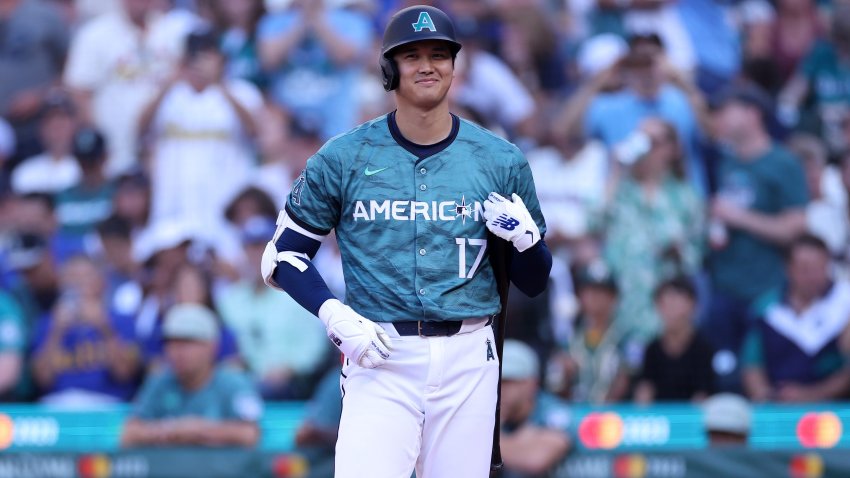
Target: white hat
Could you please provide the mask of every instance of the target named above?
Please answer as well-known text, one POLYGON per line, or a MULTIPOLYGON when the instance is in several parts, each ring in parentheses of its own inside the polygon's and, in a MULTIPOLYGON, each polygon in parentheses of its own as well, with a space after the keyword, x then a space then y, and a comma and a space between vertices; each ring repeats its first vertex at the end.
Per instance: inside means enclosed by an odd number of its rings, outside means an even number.
POLYGON ((509 339, 504 342, 502 357, 502 379, 507 380, 522 380, 531 378, 538 379, 539 371, 539 361, 537 355, 533 349, 524 343, 513 339, 509 339))
POLYGON ((165 316, 162 331, 164 339, 176 339, 193 340, 205 342, 214 342, 218 340, 219 334, 218 325, 214 313, 206 307, 198 304, 185 303, 175 305, 169 309, 165 316))
POLYGON ((132 252, 134 260, 140 263, 144 263, 160 251, 173 248, 193 239, 193 235, 191 229, 181 222, 175 221, 156 221, 139 234, 138 238, 133 241, 133 250, 132 252))
POLYGON ((722 393, 713 396, 706 400, 703 406, 704 410, 704 426, 707 431, 714 431, 732 433, 743 435, 748 435, 750 431, 752 422, 752 411, 749 402, 739 395, 728 393, 722 393))
POLYGON ((619 36, 611 33, 605 33, 597 35, 586 40, 580 48, 577 54, 577 64, 579 71, 583 76, 588 77, 593 76, 612 65, 626 54, 629 48, 625 40, 619 36))

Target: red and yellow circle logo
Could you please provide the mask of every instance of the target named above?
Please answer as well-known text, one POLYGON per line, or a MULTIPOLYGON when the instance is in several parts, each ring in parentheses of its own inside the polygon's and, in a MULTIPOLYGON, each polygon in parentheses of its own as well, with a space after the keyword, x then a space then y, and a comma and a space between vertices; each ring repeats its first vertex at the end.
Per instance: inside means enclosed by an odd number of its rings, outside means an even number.
POLYGON ((591 449, 613 449, 620 445, 623 435, 623 422, 621 418, 618 414, 611 412, 603 413, 590 413, 583 419, 579 426, 578 434, 580 440, 585 447, 591 449))
POLYGON ((835 446, 841 438, 843 433, 843 429, 841 421, 838 416, 831 412, 812 412, 804 415, 797 424, 796 431, 798 439, 803 446, 809 448, 831 448, 835 446))
POLYGON ((613 464, 613 474, 615 478, 644 478, 647 473, 647 466, 646 459, 641 454, 618 455, 613 464))
POLYGON ((108 457, 101 455, 85 455, 80 457, 77 463, 78 474, 83 478, 109 478, 111 471, 111 466, 108 457))
POLYGON ((306 476, 309 469, 308 464, 304 457, 296 454, 291 455, 282 455, 277 457, 273 463, 273 473, 276 478, 300 478, 306 476))
POLYGON ((0 450, 8 448, 12 445, 14 434, 14 424, 12 420, 9 416, 4 414, 0 414, 0 450))
POLYGON ((793 478, 822 478, 824 471, 824 465, 820 456, 810 452, 809 454, 797 455, 792 458, 789 467, 790 476, 793 478))

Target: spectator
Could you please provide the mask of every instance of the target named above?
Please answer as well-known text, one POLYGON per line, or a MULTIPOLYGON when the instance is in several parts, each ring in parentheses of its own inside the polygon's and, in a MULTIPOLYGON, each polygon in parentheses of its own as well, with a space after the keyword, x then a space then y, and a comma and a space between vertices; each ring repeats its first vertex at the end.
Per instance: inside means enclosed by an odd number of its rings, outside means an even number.
POLYGON ((260 20, 265 12, 263 0, 211 0, 210 5, 216 30, 221 34, 221 50, 226 59, 225 76, 232 79, 237 78, 251 82, 259 88, 265 88, 265 78, 260 63, 257 42, 257 28, 260 20))
POLYGON ((270 220, 259 216, 247 221, 241 231, 247 258, 240 282, 223 289, 218 302, 224 322, 231 326, 236 336, 243 356, 265 399, 306 399, 318 378, 319 367, 327 356, 326 335, 321 325, 312 314, 305 310, 286 294, 281 294, 265 285, 262 276, 258 273, 264 249, 270 237, 274 236, 275 224, 270 220))
MULTIPOLYGON (((220 317, 214 307, 213 286, 213 277, 210 271, 201 265, 190 263, 183 263, 174 272, 169 289, 172 293, 168 296, 166 310, 181 304, 194 304, 201 305, 212 311, 217 322, 219 342, 215 357, 218 362, 228 363, 241 368, 244 364, 240 355, 236 338, 232 330, 223 324, 220 317)), ((163 334, 164 316, 158 317, 150 334, 145 341, 145 356, 149 368, 154 369, 160 366, 164 361, 165 339, 163 334)))
POLYGON ((192 28, 193 20, 184 13, 173 11, 164 14, 157 11, 157 2, 153 0, 120 0, 120 8, 103 14, 83 24, 73 39, 64 75, 64 82, 72 90, 82 121, 96 127, 105 133, 109 150, 106 172, 110 178, 138 166, 137 151, 138 119, 144 105, 154 96, 157 86, 172 75, 180 58, 184 37, 192 28))
POLYGON ((198 304, 183 304, 172 308, 166 316, 163 329, 168 367, 161 372, 148 377, 135 401, 121 437, 122 447, 147 446, 229 446, 254 447, 260 439, 259 421, 262 415, 263 403, 256 390, 242 373, 231 368, 216 364, 214 357, 219 334, 216 318, 210 310, 198 304))
POLYGON ((796 72, 783 89, 780 95, 780 110, 786 123, 816 134, 824 139, 831 151, 838 151, 849 146, 846 142, 842 130, 844 120, 850 116, 848 105, 850 101, 850 90, 846 86, 850 79, 846 66, 850 53, 850 5, 840 3, 835 5, 832 13, 829 40, 816 42, 799 66, 796 72))
POLYGON ((130 224, 122 218, 113 216, 97 225, 97 235, 100 247, 99 251, 104 265, 102 272, 106 287, 106 295, 110 310, 120 315, 135 316, 141 303, 142 297, 141 285, 138 280, 139 267, 132 257, 132 242, 130 224))
POLYGON ((142 132, 150 130, 154 144, 154 151, 152 159, 152 200, 151 221, 179 221, 210 237, 217 236, 223 226, 222 215, 227 203, 249 180, 252 167, 250 155, 246 140, 256 129, 255 116, 262 104, 260 93, 253 85, 242 80, 224 78, 224 58, 218 46, 219 38, 213 31, 207 29, 192 32, 187 39, 185 56, 181 74, 174 81, 163 86, 155 99, 144 108, 139 121, 142 132))
POLYGON ((807 196, 803 172, 798 160, 771 139, 764 126, 770 115, 769 101, 762 91, 750 86, 739 86, 726 91, 719 100, 716 119, 718 139, 727 147, 719 169, 719 189, 711 205, 710 241, 713 249, 708 258, 708 268, 712 291, 706 319, 703 326, 706 336, 720 355, 715 362, 719 375, 721 389, 738 388, 737 357, 746 328, 749 308, 758 296, 781 284, 784 275, 781 249, 806 230, 805 207, 807 196))
POLYGON ((45 98, 40 117, 39 134, 44 152, 26 159, 14 169, 11 179, 12 187, 17 194, 36 192, 54 194, 74 186, 80 181, 81 173, 78 163, 72 155, 72 143, 75 130, 75 116, 70 98, 60 91, 54 91, 45 98))
MULTIPOLYGON (((738 73, 741 67, 742 48, 741 41, 757 41, 759 30, 767 30, 767 22, 759 21, 751 16, 746 21, 748 28, 745 34, 741 34, 733 23, 731 10, 736 7, 742 8, 741 3, 757 3, 750 0, 731 5, 713 0, 691 0, 684 2, 672 2, 691 45, 695 59, 694 79, 700 89, 710 95, 721 91, 738 73)), ((664 42, 676 50, 682 50, 681 43, 664 42)), ((683 70, 684 66, 674 63, 683 70)))
POLYGON ((501 475, 507 478, 516 478, 540 476, 551 470, 566 456, 572 445, 572 441, 567 431, 569 415, 565 404, 552 395, 539 391, 540 368, 537 355, 530 347, 522 342, 510 339, 505 341, 502 356, 503 369, 502 370, 500 419, 501 429, 501 451, 506 471, 501 475))
POLYGON ((148 224, 151 190, 149 178, 143 173, 138 172, 121 175, 115 180, 115 190, 113 198, 113 215, 129 224, 132 236, 137 236, 148 224))
POLYGON ((44 237, 37 234, 22 232, 11 237, 8 249, 5 255, 5 266, 12 272, 9 282, 4 288, 10 293, 21 308, 23 312, 27 329, 31 329, 40 318, 52 311, 59 295, 56 268, 53 256, 44 237))
POLYGON ((60 263, 70 256, 80 253, 93 254, 91 243, 94 237, 96 226, 111 215, 115 184, 105 178, 104 171, 107 151, 104 137, 97 130, 82 128, 74 134, 72 152, 78 163, 82 174, 79 184, 56 195, 56 215, 59 227, 57 232, 58 242, 57 258, 60 263))
POLYGON ((771 25, 770 43, 767 57, 775 64, 780 81, 787 82, 797 69, 800 63, 816 43, 823 38, 826 28, 818 12, 817 2, 813 0, 779 0, 776 4, 776 16, 771 25))
POLYGON ((850 283, 842 280, 832 281, 830 274, 830 255, 825 242, 813 236, 803 235, 790 246, 787 262, 788 288, 779 288, 763 300, 759 307, 760 319, 753 324, 747 336, 741 357, 745 390, 752 401, 809 402, 827 401, 845 398, 850 390, 850 370, 839 348, 839 339, 850 318, 850 283))
POLYGON ((840 173, 832 166, 828 164, 828 152, 821 140, 814 136, 803 133, 797 133, 787 140, 787 146, 801 161, 805 174, 810 200, 805 209, 808 232, 819 237, 827 243, 832 254, 838 256, 848 239, 847 204, 847 196, 841 184, 840 173))
POLYGON ((372 31, 368 16, 356 10, 332 8, 323 0, 291 0, 287 9, 266 15, 259 25, 259 51, 261 64, 269 76, 271 97, 285 108, 302 129, 319 134, 324 141, 355 126, 359 109, 355 85, 372 42, 372 31))
POLYGON ((738 446, 745 446, 748 442, 752 424, 752 410, 750 404, 741 396, 729 393, 723 393, 712 396, 703 403, 704 415, 703 422, 710 447, 738 446))
POLYGON ((633 37, 631 43, 631 52, 624 58, 600 73, 576 92, 567 104, 559 122, 561 134, 568 135, 582 128, 589 136, 600 139, 609 147, 619 144, 638 128, 641 121, 650 116, 660 117, 675 126, 688 160, 685 170, 692 183, 701 194, 707 191, 706 170, 699 152, 700 128, 708 132, 709 124, 703 96, 692 82, 670 66, 665 58, 660 40, 656 35, 633 37), (606 93, 602 90, 612 83, 618 83, 615 77, 620 77, 626 86, 623 90, 606 93))
POLYGON ((0 94, 0 117, 6 118, 15 129, 18 147, 18 160, 37 154, 40 149, 38 142, 38 115, 48 97, 45 93, 60 75, 68 48, 69 36, 68 26, 64 24, 55 3, 35 0, 7 0, 0 4, 0 24, 4 25, 0 43, 0 94))
POLYGON ((711 362, 714 352, 706 341, 694 327, 697 301, 697 292, 692 282, 685 277, 680 276, 662 282, 654 291, 654 300, 663 324, 662 335, 649 344, 643 359, 643 370, 635 390, 635 400, 640 403, 650 403, 654 401, 701 401, 714 392, 714 376, 711 362))
POLYGON ((260 189, 270 196, 276 209, 283 209, 291 187, 306 164, 306 160, 310 155, 306 155, 302 158, 296 156, 297 152, 292 150, 292 139, 290 131, 291 125, 290 120, 278 106, 273 104, 267 104, 260 113, 258 121, 257 143, 260 166, 255 170, 251 183, 255 187, 260 189))
POLYGON ((535 110, 534 99, 520 80, 502 60, 483 49, 484 38, 480 38, 483 32, 476 31, 478 27, 476 21, 459 23, 458 37, 463 44, 463 49, 458 53, 455 73, 456 77, 453 83, 452 98, 458 105, 478 112, 485 120, 484 126, 495 126, 507 133, 509 137, 522 136, 530 136, 530 128, 535 110))
POLYGON ((99 270, 93 261, 82 256, 75 256, 64 265, 61 272, 61 297, 51 314, 41 319, 33 336, 33 377, 41 392, 41 402, 50 404, 77 407, 130 400, 134 394, 139 371, 140 357, 131 321, 110 315, 103 298, 104 284, 99 270))
POLYGON ((557 353, 553 358, 550 367, 559 373, 548 378, 556 383, 549 384, 553 391, 578 402, 588 402, 592 404, 612 403, 624 399, 628 391, 630 367, 627 352, 626 342, 620 331, 613 325, 618 299, 618 288, 609 268, 602 261, 596 261, 581 271, 577 282, 580 314, 577 320, 577 329, 566 350, 557 353))
POLYGON ((257 217, 275 220, 278 214, 278 210, 271 196, 262 189, 255 187, 248 187, 238 194, 231 202, 225 210, 225 217, 230 224, 237 228, 242 228, 249 220, 257 217))
POLYGON ((669 123, 657 118, 643 119, 635 135, 644 135, 649 145, 648 151, 637 158, 617 186, 606 220, 604 255, 618 281, 620 296, 616 327, 633 338, 646 343, 659 332, 660 321, 652 300, 653 291, 658 283, 677 274, 695 274, 701 266, 703 253, 704 205, 697 191, 686 181, 684 170, 686 162, 675 128, 669 123))
POLYGON ((19 392, 19 385, 24 377, 25 359, 25 349, 27 326, 23 312, 13 297, 5 291, 0 290, 0 402, 19 400, 23 398, 19 392))
POLYGON ((22 195, 8 195, 8 204, 10 213, 7 222, 1 227, 8 228, 5 232, 14 234, 23 232, 36 235, 44 239, 49 245, 49 249, 54 253, 58 252, 57 221, 55 214, 55 201, 52 196, 44 193, 27 193, 22 195))

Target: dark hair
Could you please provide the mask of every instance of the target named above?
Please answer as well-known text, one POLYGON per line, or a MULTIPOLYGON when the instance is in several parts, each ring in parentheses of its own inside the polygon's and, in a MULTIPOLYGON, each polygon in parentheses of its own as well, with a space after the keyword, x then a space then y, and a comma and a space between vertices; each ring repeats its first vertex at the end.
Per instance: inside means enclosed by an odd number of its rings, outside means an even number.
MULTIPOLYGON (((230 1, 228 0, 208 0, 207 2, 213 16, 213 20, 216 30, 221 33, 226 32, 228 28, 228 19, 220 4, 223 1, 230 1)), ((251 22, 250 29, 247 33, 250 38, 255 38, 258 25, 261 19, 266 14, 265 3, 261 0, 251 0, 253 3, 253 10, 251 14, 251 22)))
POLYGON ((20 200, 28 201, 41 202, 52 214, 55 210, 55 201, 54 197, 49 194, 40 192, 30 192, 19 196, 20 200))
POLYGON ((796 238, 786 249, 786 261, 790 261, 792 259, 794 252, 801 248, 810 247, 818 250, 827 256, 832 257, 828 246, 821 238, 809 233, 804 233, 796 238))
POLYGON ((97 233, 102 237, 115 237, 123 239, 130 239, 131 237, 132 228, 129 222, 124 218, 113 215, 99 223, 96 227, 97 233))
POLYGON ((692 280, 683 275, 678 275, 661 282, 654 290, 653 295, 653 300, 657 302, 663 293, 670 291, 674 291, 688 296, 692 301, 697 302, 698 297, 696 288, 692 280))
POLYGON ((263 190, 254 186, 250 186, 241 191, 227 206, 224 212, 225 218, 232 223, 235 221, 236 207, 239 203, 246 200, 256 202, 259 214, 264 217, 268 217, 274 220, 277 216, 278 209, 270 195, 263 190))

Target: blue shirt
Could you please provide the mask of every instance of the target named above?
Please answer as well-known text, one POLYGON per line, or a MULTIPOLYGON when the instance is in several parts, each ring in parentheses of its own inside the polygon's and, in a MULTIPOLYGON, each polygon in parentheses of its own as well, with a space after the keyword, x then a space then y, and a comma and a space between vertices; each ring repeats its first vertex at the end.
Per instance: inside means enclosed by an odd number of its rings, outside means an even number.
MULTIPOLYGON (((47 394, 60 392, 71 389, 80 389, 112 396, 120 400, 130 401, 137 387, 136 381, 119 382, 112 376, 107 365, 106 340, 97 329, 86 323, 79 323, 70 325, 61 341, 61 365, 51 389, 42 391, 47 394)), ((109 322, 118 339, 122 342, 124 347, 138 348, 135 337, 135 330, 133 320, 115 315, 109 315, 109 322)), ((47 339, 55 324, 52 315, 45 315, 37 324, 33 338, 33 350, 36 354, 46 345, 47 339)))

